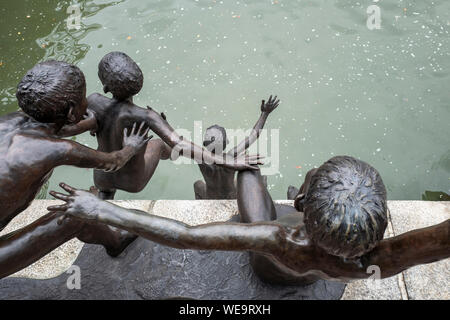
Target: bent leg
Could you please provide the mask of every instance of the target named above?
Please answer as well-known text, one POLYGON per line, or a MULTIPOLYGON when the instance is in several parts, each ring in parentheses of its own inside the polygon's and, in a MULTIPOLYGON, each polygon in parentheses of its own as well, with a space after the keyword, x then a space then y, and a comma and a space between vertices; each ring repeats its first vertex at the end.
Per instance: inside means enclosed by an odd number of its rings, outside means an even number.
POLYGON ((254 222, 269 221, 275 220, 277 218, 274 203, 269 193, 264 185, 260 170, 246 170, 238 172, 237 183, 237 200, 239 212, 241 218, 241 222, 250 223, 254 222))
MULTIPOLYGON (((116 257, 122 253, 125 248, 134 241, 137 237, 136 235, 124 230, 111 226, 100 223, 86 223, 82 229, 77 235, 77 237, 80 241, 91 244, 100 244, 104 246, 107 254, 113 257, 116 257)), ((130 209, 130 211, 138 212, 138 210, 130 209)))
MULTIPOLYGON (((102 244, 110 256, 115 257, 119 255, 127 246, 137 238, 137 236, 127 231, 110 226, 99 224, 94 224, 90 225, 86 225, 82 232, 77 236, 80 240, 87 243, 102 244)), ((159 163, 160 159, 168 159, 170 155, 170 149, 162 140, 158 139, 156 140, 152 140, 147 144, 146 151, 144 156, 145 164, 144 168, 136 167, 136 181, 137 189, 142 190, 147 184, 153 175, 159 163)), ((98 196, 101 200, 113 200, 117 189, 109 189, 107 190, 100 190, 98 196)))
MULTIPOLYGON (((241 222, 249 223, 261 221, 268 221, 275 220, 277 217, 275 206, 269 193, 265 187, 259 170, 249 170, 247 171, 242 171, 238 173, 238 193, 237 200, 241 222)), ((318 279, 315 277, 300 277, 271 257, 253 252, 250 252, 250 263, 255 274, 264 282, 276 285, 306 285, 314 282, 318 279)))
POLYGON ((61 217, 62 213, 49 213, 24 228, 15 231, 0 237, 0 278, 10 275, 26 267, 35 262, 64 243, 75 237, 83 227, 83 223, 74 219, 67 218, 63 220, 61 225, 58 225, 57 220, 61 217))
POLYGON ((207 199, 206 194, 206 185, 204 181, 199 180, 194 183, 194 187, 195 199, 198 200, 207 199))
POLYGON ((157 139, 155 140, 150 140, 147 145, 146 151, 144 156, 145 160, 145 166, 143 174, 145 181, 145 186, 149 182, 154 173, 155 172, 160 160, 165 160, 169 159, 170 155, 170 147, 161 140, 157 139))
POLYGON ((97 196, 99 199, 106 200, 113 200, 116 192, 116 189, 112 189, 108 190, 99 190, 97 196))
POLYGON ((267 176, 263 175, 265 176, 262 176, 262 179, 264 187, 267 188, 268 184, 267 179, 268 181, 267 176))
POLYGON ((42 258, 47 254, 66 242, 76 237, 87 243, 103 245, 110 256, 116 256, 122 252, 125 247, 137 237, 137 236, 122 230, 98 223, 96 224, 88 224, 79 220, 70 218, 66 218, 58 225, 58 220, 64 215, 58 212, 54 213, 52 212, 40 218, 27 226, 0 237, 0 279, 10 275, 28 266, 42 258))
POLYGON ((91 244, 100 244, 104 246, 107 254, 113 257, 116 257, 122 253, 125 248, 137 238, 137 236, 127 231, 103 224, 99 223, 94 224, 86 224, 77 236, 80 241, 91 244))

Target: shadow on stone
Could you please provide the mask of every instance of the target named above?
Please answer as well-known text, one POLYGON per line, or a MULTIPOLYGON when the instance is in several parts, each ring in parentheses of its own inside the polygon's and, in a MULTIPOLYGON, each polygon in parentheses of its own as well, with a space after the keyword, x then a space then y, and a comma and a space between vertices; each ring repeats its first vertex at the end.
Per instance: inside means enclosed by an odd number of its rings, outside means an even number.
POLYGON ((0 281, 0 299, 169 299, 173 298, 210 299, 241 299, 245 300, 262 299, 339 299, 342 295, 345 285, 337 282, 319 281, 306 287, 290 286, 276 286, 265 284, 255 276, 249 263, 248 253, 185 250, 173 249, 138 237, 118 258, 109 258, 102 246, 92 245, 85 245, 74 264, 80 268, 81 278, 81 289, 68 290, 67 283, 72 274, 64 273, 52 279, 41 280, 20 278, 6 278, 0 281))

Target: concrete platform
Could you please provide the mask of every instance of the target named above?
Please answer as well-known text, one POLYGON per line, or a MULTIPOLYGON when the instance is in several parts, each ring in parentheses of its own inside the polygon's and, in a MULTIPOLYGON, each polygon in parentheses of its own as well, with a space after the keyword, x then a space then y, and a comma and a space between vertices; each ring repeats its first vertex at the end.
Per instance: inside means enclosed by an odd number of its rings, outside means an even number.
MULTIPOLYGON (((356 299, 387 299, 391 300, 426 299, 450 299, 450 258, 436 263, 414 267, 390 278, 381 280, 363 280, 353 282, 347 285, 342 298, 347 300, 356 299)), ((238 213, 236 201, 223 200, 217 201, 191 201, 169 200, 147 201, 140 200, 138 201, 113 201, 118 205, 128 208, 132 208, 179 220, 191 225, 227 220, 238 213)), ((388 228, 384 237, 391 237, 415 229, 437 224, 450 218, 450 202, 402 201, 389 201, 390 216, 388 228)), ((48 279, 56 277, 66 271, 75 260, 83 247, 83 243, 74 238, 27 268, 11 276, 38 279, 48 279)), ((51 200, 36 200, 29 208, 14 219, 0 234, 2 235, 23 227, 47 213, 46 207, 59 203, 59 201, 51 200)), ((279 203, 292 204, 292 201, 276 201, 279 203)))

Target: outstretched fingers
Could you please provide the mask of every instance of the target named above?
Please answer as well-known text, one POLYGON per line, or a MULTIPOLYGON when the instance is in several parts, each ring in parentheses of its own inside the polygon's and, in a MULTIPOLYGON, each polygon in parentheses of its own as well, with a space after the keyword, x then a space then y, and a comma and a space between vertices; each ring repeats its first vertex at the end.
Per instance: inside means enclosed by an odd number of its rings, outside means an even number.
POLYGON ((153 135, 150 135, 149 137, 145 139, 145 143, 149 142, 153 137, 153 135))
POLYGON ((253 155, 247 156, 248 161, 254 163, 258 162, 264 159, 265 157, 258 154, 257 155, 253 155))
POLYGON ((61 193, 53 191, 48 192, 55 198, 63 201, 68 202, 70 199, 70 197, 61 193))
POLYGON ((147 135, 150 129, 149 127, 145 128, 146 122, 144 121, 140 123, 139 127, 137 127, 137 123, 135 121, 129 133, 129 131, 128 128, 124 128, 123 133, 124 137, 136 136, 140 136, 143 137, 147 135))
POLYGON ((276 95, 274 99, 274 103, 277 107, 280 102, 280 99, 276 98, 278 97, 276 95))
POLYGON ((143 130, 145 124, 144 120, 143 123, 142 121, 137 132, 137 135, 142 136, 143 136, 141 133, 143 130))
POLYGON ((62 204, 64 205, 55 205, 47 207, 47 210, 53 212, 63 212, 67 210, 68 209, 68 205, 66 204, 62 204))
POLYGON ((76 189, 71 187, 71 186, 68 185, 63 182, 62 181, 59 185, 59 186, 70 194, 74 194, 76 191, 76 189))
POLYGON ((146 137, 150 129, 148 126, 144 131, 142 135, 140 136, 146 137))

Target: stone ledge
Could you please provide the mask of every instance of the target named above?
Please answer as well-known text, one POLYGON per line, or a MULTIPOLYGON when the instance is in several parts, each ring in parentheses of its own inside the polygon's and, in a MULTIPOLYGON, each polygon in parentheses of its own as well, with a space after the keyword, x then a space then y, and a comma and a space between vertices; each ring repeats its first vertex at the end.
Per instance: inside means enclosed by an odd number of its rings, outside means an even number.
MULTIPOLYGON (((450 299, 450 258, 434 263, 415 267, 393 277, 379 281, 367 280, 356 281, 348 284, 341 299, 450 299)), ((161 200, 153 201, 138 200, 134 201, 112 201, 118 205, 128 208, 132 208, 179 220, 191 225, 227 220, 238 213, 236 201, 222 200, 203 200, 199 201, 183 200, 161 200)), ((400 201, 389 201, 390 219, 385 237, 391 237, 410 230, 424 227, 439 223, 450 218, 450 202, 400 201)), ((32 265, 11 276, 39 279, 48 279, 56 277, 68 269, 76 259, 84 244, 76 239, 73 239, 47 255, 32 265)), ((0 236, 23 227, 47 213, 46 207, 60 202, 55 200, 36 200, 30 207, 15 218, 0 234, 0 236)), ((292 204, 292 201, 283 200, 276 203, 292 204)))

